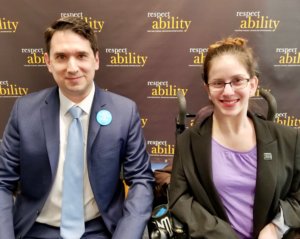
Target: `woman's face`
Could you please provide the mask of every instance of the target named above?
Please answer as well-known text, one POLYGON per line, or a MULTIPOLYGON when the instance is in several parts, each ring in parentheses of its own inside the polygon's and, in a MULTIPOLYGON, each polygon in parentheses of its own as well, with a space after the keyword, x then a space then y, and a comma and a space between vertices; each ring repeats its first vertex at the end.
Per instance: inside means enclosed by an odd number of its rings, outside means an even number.
POLYGON ((211 62, 211 67, 208 73, 208 84, 207 88, 208 94, 210 99, 214 105, 214 112, 223 116, 239 116, 245 114, 246 116, 248 110, 249 98, 254 95, 257 87, 258 81, 257 77, 250 78, 249 74, 245 67, 237 56, 232 54, 225 54, 215 57, 211 62), (223 84, 233 82, 230 84, 223 84))

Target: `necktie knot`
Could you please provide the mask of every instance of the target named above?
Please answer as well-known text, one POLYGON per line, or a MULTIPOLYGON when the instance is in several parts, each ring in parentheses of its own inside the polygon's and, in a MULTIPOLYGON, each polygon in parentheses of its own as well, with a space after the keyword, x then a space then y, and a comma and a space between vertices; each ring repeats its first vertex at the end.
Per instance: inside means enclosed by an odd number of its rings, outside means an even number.
POLYGON ((73 118, 73 119, 77 119, 80 118, 81 114, 82 114, 82 110, 81 108, 77 106, 74 106, 70 108, 69 111, 71 115, 73 118))

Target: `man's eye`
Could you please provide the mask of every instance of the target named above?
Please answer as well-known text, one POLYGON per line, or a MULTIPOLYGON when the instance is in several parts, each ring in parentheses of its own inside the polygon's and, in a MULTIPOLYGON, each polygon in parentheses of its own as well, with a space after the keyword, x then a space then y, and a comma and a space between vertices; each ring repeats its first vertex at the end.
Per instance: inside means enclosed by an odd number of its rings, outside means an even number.
POLYGON ((65 56, 63 55, 58 55, 57 54, 56 59, 61 60, 65 59, 65 56))

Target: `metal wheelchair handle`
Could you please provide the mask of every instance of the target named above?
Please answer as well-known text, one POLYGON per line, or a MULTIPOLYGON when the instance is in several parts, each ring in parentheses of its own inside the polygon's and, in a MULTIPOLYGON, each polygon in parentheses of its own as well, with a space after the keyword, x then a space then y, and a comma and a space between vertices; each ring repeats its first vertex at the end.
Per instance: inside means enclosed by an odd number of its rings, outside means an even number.
POLYGON ((177 123, 180 125, 185 125, 186 111, 187 103, 186 105, 186 100, 182 92, 180 91, 177 92, 177 96, 179 107, 179 112, 177 120, 177 123))
POLYGON ((277 102, 274 96, 268 91, 262 88, 260 88, 259 91, 261 96, 267 101, 268 105, 268 107, 267 120, 274 121, 277 111, 277 102))

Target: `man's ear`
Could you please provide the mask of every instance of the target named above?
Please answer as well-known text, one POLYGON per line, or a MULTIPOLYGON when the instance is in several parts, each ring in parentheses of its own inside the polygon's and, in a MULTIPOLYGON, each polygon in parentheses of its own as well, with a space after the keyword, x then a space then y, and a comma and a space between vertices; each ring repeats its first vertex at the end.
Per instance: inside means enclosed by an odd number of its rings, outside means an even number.
POLYGON ((51 73, 52 71, 51 70, 51 66, 50 57, 48 53, 46 53, 48 52, 44 53, 44 59, 47 66, 49 72, 51 73))
POLYGON ((100 61, 99 52, 98 50, 95 54, 95 62, 96 66, 95 64, 95 70, 98 70, 100 67, 100 61))

